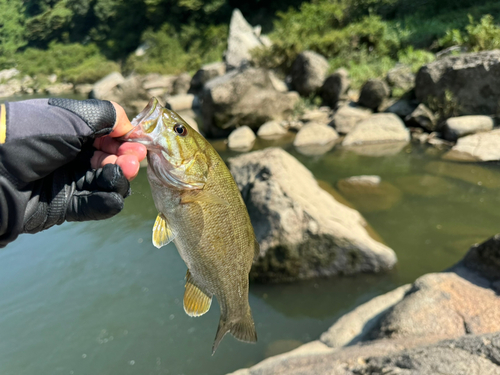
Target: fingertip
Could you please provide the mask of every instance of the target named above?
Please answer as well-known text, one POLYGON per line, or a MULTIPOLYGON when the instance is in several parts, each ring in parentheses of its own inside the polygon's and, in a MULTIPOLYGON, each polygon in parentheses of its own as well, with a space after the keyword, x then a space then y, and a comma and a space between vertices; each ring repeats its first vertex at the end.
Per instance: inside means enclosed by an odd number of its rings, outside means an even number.
POLYGON ((145 159, 147 152, 147 150, 145 146, 141 144, 134 142, 128 142, 126 143, 122 143, 119 147, 117 151, 117 155, 120 156, 129 155, 133 155, 137 157, 138 161, 141 161, 145 159))
POLYGON ((125 177, 130 181, 134 179, 137 175, 139 171, 140 167, 140 163, 136 155, 122 155, 117 158, 116 164, 120 166, 125 177))
POLYGON ((109 135, 112 137, 120 137, 124 135, 134 128, 133 127, 122 106, 115 102, 111 101, 111 103, 114 107, 116 112, 116 122, 114 127, 112 131, 109 135))

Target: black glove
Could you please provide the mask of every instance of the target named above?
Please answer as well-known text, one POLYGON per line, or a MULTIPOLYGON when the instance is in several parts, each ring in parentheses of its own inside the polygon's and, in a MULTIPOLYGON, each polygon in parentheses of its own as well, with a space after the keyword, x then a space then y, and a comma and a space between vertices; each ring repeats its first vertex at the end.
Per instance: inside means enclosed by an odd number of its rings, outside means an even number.
POLYGON ((81 221, 106 219, 122 211, 125 197, 130 194, 130 186, 119 166, 111 164, 97 170, 91 169, 90 160, 94 151, 92 144, 96 137, 109 134, 116 122, 116 114, 113 105, 109 101, 90 100, 82 101, 52 98, 12 103, 8 103, 0 108, 0 246, 4 246, 15 239, 21 233, 35 233, 66 221, 81 221))

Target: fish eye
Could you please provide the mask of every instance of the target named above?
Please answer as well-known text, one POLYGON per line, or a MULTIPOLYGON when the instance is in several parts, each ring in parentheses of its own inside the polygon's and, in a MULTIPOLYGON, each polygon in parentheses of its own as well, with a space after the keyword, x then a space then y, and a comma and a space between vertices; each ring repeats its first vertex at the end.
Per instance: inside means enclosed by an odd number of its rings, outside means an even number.
POLYGON ((175 133, 176 133, 181 136, 185 136, 187 134, 187 130, 186 127, 181 124, 176 124, 173 129, 174 129, 175 133))

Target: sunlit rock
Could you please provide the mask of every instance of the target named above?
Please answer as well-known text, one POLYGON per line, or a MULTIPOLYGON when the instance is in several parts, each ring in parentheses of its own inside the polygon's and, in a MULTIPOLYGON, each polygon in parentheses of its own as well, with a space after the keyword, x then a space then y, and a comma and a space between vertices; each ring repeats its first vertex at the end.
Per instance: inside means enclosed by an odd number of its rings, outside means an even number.
POLYGON ((455 141, 459 138, 465 136, 476 133, 481 132, 489 131, 493 129, 494 123, 493 119, 489 116, 462 116, 458 117, 453 117, 446 120, 443 132, 446 139, 450 141, 455 141))
POLYGON ((496 129, 491 131, 479 133, 459 138, 456 145, 447 153, 442 157, 448 160, 472 162, 481 161, 491 161, 500 160, 500 129, 496 129))
POLYGON ((236 151, 245 152, 251 150, 255 142, 256 137, 252 129, 247 126, 242 126, 232 131, 228 138, 228 147, 232 150, 236 151))

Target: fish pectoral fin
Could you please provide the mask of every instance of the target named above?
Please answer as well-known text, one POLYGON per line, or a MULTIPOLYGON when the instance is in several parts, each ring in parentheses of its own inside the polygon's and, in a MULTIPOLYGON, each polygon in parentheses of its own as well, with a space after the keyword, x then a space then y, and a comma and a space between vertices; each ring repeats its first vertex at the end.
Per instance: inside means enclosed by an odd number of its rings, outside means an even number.
POLYGON ((206 313, 210 308, 212 300, 212 296, 209 296, 200 289, 195 283, 188 269, 186 276, 186 280, 184 297, 183 302, 184 310, 189 316, 196 317, 200 316, 206 313))
POLYGON ((181 203, 203 203, 217 204, 222 205, 229 206, 228 202, 222 198, 219 197, 212 193, 202 190, 195 190, 197 191, 192 191, 183 195, 182 200, 181 198, 181 203))
POLYGON ((152 241, 155 247, 160 248, 166 245, 172 241, 176 236, 173 232, 169 227, 165 217, 162 213, 159 213, 156 219, 155 223, 153 227, 152 241))

